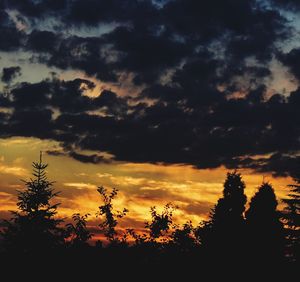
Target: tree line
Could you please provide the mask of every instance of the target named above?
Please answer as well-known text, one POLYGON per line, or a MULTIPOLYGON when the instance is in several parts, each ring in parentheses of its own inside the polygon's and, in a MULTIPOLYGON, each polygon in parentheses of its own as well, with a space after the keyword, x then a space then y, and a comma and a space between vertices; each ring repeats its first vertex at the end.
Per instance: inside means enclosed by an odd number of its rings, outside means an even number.
POLYGON ((0 255, 9 262, 9 258, 48 257, 63 258, 74 263, 90 263, 98 261, 111 266, 115 263, 162 267, 173 265, 189 265, 200 264, 204 266, 220 266, 249 265, 253 268, 265 268, 266 263, 273 266, 286 266, 290 267, 299 266, 300 179, 295 177, 295 183, 289 186, 287 197, 282 200, 285 206, 281 212, 277 209, 278 201, 271 183, 263 182, 249 202, 249 206, 246 210, 247 197, 244 192, 246 186, 240 173, 236 171, 228 172, 224 182, 223 195, 211 210, 208 219, 195 226, 189 221, 180 226, 173 222, 173 211, 178 208, 169 202, 160 213, 155 207, 150 207, 151 220, 145 223, 145 232, 138 232, 133 229, 119 230, 118 225, 119 219, 125 217, 128 212, 126 208, 119 212, 114 209, 113 202, 119 192, 116 188, 110 191, 103 187, 96 189, 103 201, 98 210, 99 222, 99 228, 106 239, 106 244, 99 240, 94 244, 89 243, 93 235, 87 226, 89 214, 83 214, 75 213, 72 217, 72 222, 66 224, 57 215, 59 204, 54 202, 59 193, 54 190, 53 186, 54 182, 49 181, 46 174, 46 169, 48 165, 43 163, 41 154, 39 162, 33 162, 33 174, 30 180, 24 181, 25 189, 18 191, 17 211, 12 212, 12 217, 8 220, 2 220, 0 255))

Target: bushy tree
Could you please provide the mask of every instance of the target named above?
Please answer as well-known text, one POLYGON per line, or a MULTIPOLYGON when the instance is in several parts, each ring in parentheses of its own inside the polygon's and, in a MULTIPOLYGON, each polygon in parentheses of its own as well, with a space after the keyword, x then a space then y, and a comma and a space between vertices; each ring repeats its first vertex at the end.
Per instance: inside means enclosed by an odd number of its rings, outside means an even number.
POLYGON ((88 230, 87 225, 87 219, 89 215, 90 214, 81 215, 78 213, 76 213, 72 215, 73 222, 75 223, 68 223, 66 226, 67 237, 69 241, 69 244, 73 247, 78 248, 82 247, 87 246, 88 242, 92 237, 93 234, 88 230))
POLYGON ((62 229, 58 225, 63 221, 55 218, 57 211, 58 203, 52 203, 52 200, 59 194, 52 189, 53 183, 47 179, 46 172, 47 164, 43 164, 42 159, 42 154, 41 152, 39 161, 32 164, 33 170, 33 177, 28 181, 24 181, 26 189, 18 192, 18 203, 17 201, 18 211, 12 212, 13 216, 11 220, 5 222, 5 227, 3 233, 4 241, 6 249, 10 251, 14 250, 20 252, 26 253, 41 252, 46 249, 53 249, 59 246, 64 241, 62 229))
POLYGON ((180 251, 185 252, 191 251, 196 245, 196 242, 194 234, 194 228, 191 221, 189 221, 184 224, 183 224, 181 228, 180 227, 176 227, 171 236, 171 241, 172 245, 180 251))
POLYGON ((146 222, 145 227, 149 229, 150 233, 150 237, 152 240, 156 240, 160 237, 165 236, 171 227, 173 220, 172 222, 173 213, 176 208, 172 203, 167 203, 169 204, 166 204, 162 213, 158 213, 155 206, 150 208, 151 216, 151 222, 146 222))
POLYGON ((124 208, 123 211, 118 211, 114 212, 112 201, 117 196, 118 190, 114 188, 110 194, 108 194, 108 190, 101 186, 97 190, 102 197, 103 201, 103 205, 99 206, 99 215, 104 217, 104 221, 99 224, 100 229, 104 232, 104 234, 109 242, 112 243, 116 243, 120 242, 120 239, 117 232, 116 227, 118 223, 117 219, 121 219, 122 218, 127 214, 128 210, 124 208))
POLYGON ((276 197, 273 187, 268 183, 263 183, 259 188, 259 189, 252 198, 250 202, 249 208, 246 213, 246 219, 249 251, 250 258, 253 263, 258 263, 268 261, 269 263, 274 262, 279 262, 283 259, 284 236, 282 223, 280 221, 280 214, 277 210, 278 203, 276 197))

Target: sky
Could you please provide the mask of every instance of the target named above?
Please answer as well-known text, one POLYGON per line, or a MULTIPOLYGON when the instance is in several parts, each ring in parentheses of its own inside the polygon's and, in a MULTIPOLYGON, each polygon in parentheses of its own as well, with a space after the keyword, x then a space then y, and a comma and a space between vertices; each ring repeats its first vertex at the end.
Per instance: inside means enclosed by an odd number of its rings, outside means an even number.
POLYGON ((16 208, 16 190, 25 187, 19 179, 30 179, 32 161, 37 160, 41 150, 45 162, 49 164, 47 171, 50 179, 55 181, 55 189, 59 192, 59 215, 66 218, 77 212, 91 214, 89 225, 96 228, 98 221, 94 216, 102 200, 95 189, 100 186, 120 189, 115 204, 117 209, 129 208, 129 213, 120 223, 122 227, 142 228, 152 206, 162 207, 170 201, 179 206, 174 217, 179 224, 191 219, 196 225, 205 218, 222 193, 222 187, 227 172, 236 169, 242 174, 247 187, 245 191, 249 200, 264 180, 272 183, 279 198, 284 197, 294 176, 299 175, 300 159, 300 87, 300 2, 296 0, 212 0, 208 1, 180 0, 0 0, 0 217, 9 218, 9 211, 16 208))

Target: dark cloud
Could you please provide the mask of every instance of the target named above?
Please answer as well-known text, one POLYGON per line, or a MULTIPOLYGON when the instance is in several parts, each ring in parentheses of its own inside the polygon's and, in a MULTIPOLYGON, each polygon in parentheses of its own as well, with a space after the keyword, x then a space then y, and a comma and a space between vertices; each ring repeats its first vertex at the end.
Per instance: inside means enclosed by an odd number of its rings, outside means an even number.
POLYGON ((70 156, 76 160, 77 160, 84 163, 91 163, 95 164, 107 162, 107 160, 105 160, 103 156, 100 156, 96 154, 88 155, 81 154, 76 152, 70 152, 69 155, 70 156))
POLYGON ((89 108, 89 102, 90 102, 88 97, 84 95, 84 91, 94 89, 95 85, 94 83, 88 80, 82 79, 75 79, 71 81, 63 81, 55 80, 54 83, 51 96, 51 104, 55 107, 59 108, 62 112, 79 112, 84 111, 89 108))
POLYGON ((287 155, 279 153, 275 153, 268 157, 263 157, 254 159, 250 157, 233 159, 232 164, 232 168, 245 167, 253 169, 262 173, 267 173, 271 172, 275 177, 284 176, 282 177, 290 176, 294 177, 299 174, 300 158, 299 154, 291 155, 287 155))
MULTIPOLYGON (((182 90, 184 97, 188 104, 193 105, 206 105, 213 104, 222 100, 222 96, 220 92, 216 89, 217 75, 218 61, 208 59, 204 57, 200 59, 194 60, 185 64, 182 69, 176 71, 172 81, 175 85, 179 85, 182 90)), ((207 58, 210 58, 209 53, 207 58)))
MULTIPOLYGON (((181 103, 179 99, 163 99, 168 103, 160 101, 160 96, 157 96, 158 101, 151 105, 140 103, 131 105, 132 100, 120 97, 115 93, 104 89, 98 97, 93 98, 83 95, 84 89, 93 89, 94 85, 90 81, 79 79, 64 82, 55 78, 32 84, 22 83, 13 87, 9 107, 16 109, 12 114, 3 114, 1 126, 3 136, 32 136, 51 139, 60 142, 64 150, 61 154, 66 155, 83 162, 98 163, 107 161, 100 152, 107 152, 113 156, 113 160, 122 161, 159 163, 171 164, 176 163, 191 164, 199 168, 214 168, 224 164, 228 168, 244 166, 261 171, 270 171, 279 175, 280 162, 285 167, 281 174, 286 174, 291 167, 287 163, 293 159, 293 154, 299 150, 300 122, 298 112, 300 99, 299 90, 292 92, 288 99, 278 94, 265 98, 266 87, 263 85, 252 91, 244 98, 232 99, 219 98, 200 103, 188 104, 181 103), (269 154, 275 154, 285 157, 256 160, 250 156, 269 154), (94 154, 87 155, 80 152, 82 150, 96 151, 94 154), (246 162, 244 156, 249 156, 249 162, 246 162), (59 110, 57 116, 53 115, 55 110, 59 110)), ((58 152, 50 152, 53 156, 58 152)))
POLYGON ((299 67, 300 61, 300 48, 294 48, 289 52, 284 54, 284 53, 279 54, 278 56, 282 63, 288 67, 293 75, 300 81, 300 71, 299 67))
POLYGON ((17 66, 12 67, 4 68, 3 68, 1 80, 6 83, 8 83, 16 77, 20 75, 21 75, 21 67, 17 66))
POLYGON ((32 31, 28 37, 27 46, 30 50, 41 52, 46 52, 50 53, 54 51, 59 43, 59 36, 54 33, 55 32, 34 30, 35 31, 32 31))
POLYGON ((283 155, 279 153, 275 153, 271 157, 260 164, 258 170, 262 172, 272 172, 276 176, 289 176, 287 175, 295 176, 300 172, 298 172, 300 165, 300 156, 298 155, 283 155))
MULTIPOLYGON (((293 108, 295 111, 300 105, 300 86, 298 89, 292 92, 291 93, 288 99, 290 104, 293 108)), ((299 120, 300 116, 296 116, 298 117, 298 122, 299 120)))
POLYGON ((14 107, 22 109, 27 108, 32 110, 41 108, 42 107, 51 107, 56 108, 64 112, 80 112, 90 108, 90 99, 83 95, 85 90, 90 90, 95 87, 94 83, 88 80, 80 79, 75 79, 71 81, 61 81, 57 79, 52 80, 48 79, 37 83, 30 83, 24 82, 17 85, 11 92, 11 98, 12 98, 14 107))
POLYGON ((112 22, 121 21, 125 22, 127 21, 136 19, 140 17, 145 21, 145 18, 156 16, 157 12, 151 1, 113 0, 110 1, 86 0, 71 1, 69 8, 68 15, 65 20, 66 20, 74 24, 83 24, 91 26, 96 24, 100 22, 112 22))
POLYGON ((50 139, 54 137, 52 132, 53 126, 51 118, 52 118, 52 111, 45 109, 37 109, 33 111, 31 110, 22 110, 14 111, 7 123, 4 127, 4 131, 1 133, 7 136, 18 136, 33 137, 37 137, 43 139, 50 139))
POLYGON ((48 82, 46 81, 40 81, 42 82, 32 84, 32 83, 25 82, 21 83, 15 88, 11 91, 11 97, 13 100, 16 111, 20 109, 28 108, 32 110, 38 108, 47 106, 49 100, 47 95, 50 93, 50 86, 48 82))
POLYGON ((152 32, 148 30, 141 29, 138 27, 133 28, 120 27, 105 36, 106 41, 113 44, 114 48, 121 54, 115 64, 115 66, 121 70, 125 70, 133 72, 137 75, 134 80, 136 84, 152 82, 159 78, 161 73, 168 67, 172 67, 179 63, 182 58, 186 55, 189 50, 189 46, 183 43, 171 39, 168 34, 155 34, 155 31, 152 32))
POLYGON ((272 3, 277 5, 281 8, 289 10, 293 9, 297 10, 300 9, 300 2, 297 0, 271 0, 272 3))
POLYGON ((67 156, 71 157, 76 160, 85 163, 90 163, 94 164, 103 163, 108 163, 111 161, 98 154, 93 154, 89 155, 83 154, 73 151, 72 150, 68 152, 67 150, 63 151, 53 150, 49 150, 45 152, 48 153, 46 154, 53 156, 67 156))
POLYGON ((1 107, 8 108, 10 107, 11 103, 6 94, 5 93, 1 93, 0 91, 0 103, 1 107))
POLYGON ((287 35, 287 29, 284 24, 285 20, 282 17, 279 12, 270 10, 252 10, 251 17, 248 17, 249 23, 245 26, 245 30, 242 30, 240 34, 234 38, 229 44, 227 50, 231 56, 235 59, 239 59, 252 56, 256 57, 259 61, 267 61, 271 59, 273 53, 276 49, 274 45, 276 41, 284 39, 287 35))
MULTIPOLYGON (((299 89, 284 96, 280 94, 270 94, 269 87, 272 76, 271 61, 279 59, 299 81, 300 52, 298 46, 284 54, 282 46, 291 39, 292 30, 286 17, 279 7, 265 5, 266 1, 214 0, 209 1, 183 0, 161 1, 160 5, 151 1, 114 0, 110 1, 82 0, 51 1, 11 0, 0 3, 0 50, 7 52, 26 51, 31 57, 29 61, 64 70, 82 71, 87 76, 97 80, 103 85, 108 82, 122 90, 122 94, 103 88, 97 97, 88 97, 87 92, 95 90, 96 84, 88 79, 61 80, 57 76, 37 82, 8 83, 5 93, 0 93, 0 128, 1 136, 32 136, 55 140, 61 143, 63 151, 48 153, 66 155, 82 162, 97 163, 108 161, 102 156, 103 152, 110 153, 116 161, 190 164, 199 168, 214 168, 223 165, 229 168, 242 166, 283 175, 289 174, 297 163, 296 153, 299 149, 299 89), (20 28, 20 23, 28 23, 28 27, 20 28), (272 155, 268 159, 257 155, 272 155), (128 89, 134 89, 134 98, 128 89), (89 150, 89 155, 82 153, 89 150), (16 13, 14 18, 10 11, 16 13)), ((9 82, 19 70, 4 66, 2 81, 9 82)), ((288 8, 292 13, 298 2, 290 0, 288 8)), ((278 5, 283 1, 271 0, 278 5)))
POLYGON ((47 150, 46 153, 51 156, 62 156, 66 155, 63 151, 55 150, 47 150))
POLYGON ((171 1, 164 7, 163 11, 171 28, 172 28, 183 36, 188 36, 190 39, 205 40, 211 39, 222 32, 222 28, 224 27, 234 31, 242 31, 246 29, 251 21, 252 9, 251 1, 238 1, 232 0, 220 1, 216 0, 208 1, 186 0, 180 0, 176 1, 171 1), (234 10, 239 11, 238 13, 233 12, 234 10))
MULTIPOLYGON (((78 69, 83 71, 90 76, 94 76, 100 80, 105 81, 117 81, 118 76, 101 52, 101 48, 104 43, 102 39, 94 37, 83 38, 76 36, 70 37, 60 40, 58 34, 56 38, 50 39, 54 36, 53 33, 43 32, 45 33, 38 33, 37 36, 46 36, 48 41, 52 41, 48 49, 46 44, 40 42, 38 38, 35 48, 39 48, 39 51, 51 51, 47 56, 37 56, 39 62, 45 63, 49 66, 54 66, 64 70, 71 69, 78 69)), ((30 43, 28 48, 31 48, 30 43)))
POLYGON ((128 99, 124 97, 124 98, 120 97, 115 93, 111 91, 107 90, 103 90, 100 94, 99 96, 92 100, 92 105, 96 108, 100 108, 107 115, 112 115, 116 117, 118 116, 123 117, 121 116, 126 116, 127 112, 130 108, 130 107, 127 102, 128 102, 128 99))
POLYGON ((3 51, 14 51, 20 48, 23 44, 24 43, 22 43, 25 37, 24 33, 21 32, 16 29, 17 28, 11 27, 0 26, 0 50, 3 51))
POLYGON ((14 51, 20 48, 24 43, 26 36, 25 34, 17 29, 14 22, 12 20, 7 11, 5 7, 4 1, 1 1, 0 4, 0 51, 5 51, 9 52, 14 51))
MULTIPOLYGON (((184 1, 180 0, 170 2, 160 7, 149 1, 124 1, 116 0, 110 1, 82 0, 54 2, 50 1, 13 0, 9 5, 27 17, 43 19, 50 14, 54 17, 64 21, 67 27, 71 24, 78 26, 86 25, 91 26, 96 26, 100 23, 118 23, 123 25, 99 37, 64 37, 51 31, 35 30, 30 33, 27 39, 26 48, 36 52, 49 52, 48 56, 40 56, 39 61, 64 69, 72 68, 79 69, 104 81, 118 81, 118 76, 116 72, 133 72, 135 84, 152 83, 158 80, 164 72, 171 68, 177 68, 185 59, 208 55, 212 59, 212 54, 197 53, 197 49, 213 43, 217 45, 226 52, 226 57, 222 63, 225 73, 232 72, 237 64, 244 68, 244 59, 253 56, 262 61, 270 60, 275 49, 274 42, 281 40, 287 36, 287 29, 285 25, 285 19, 275 10, 268 10, 255 5, 255 2, 247 0, 242 2, 234 0, 221 1, 217 0, 200 2, 193 0, 184 1)), ((3 48, 16 48, 20 46, 21 35, 16 34, 3 48)), ((33 25, 38 29, 38 21, 33 25)), ((9 32, 11 37, 15 33, 9 32)))
POLYGON ((40 18, 50 14, 53 14, 63 10, 63 9, 67 8, 67 4, 68 0, 41 0, 37 1, 31 0, 11 0, 9 1, 5 1, 6 3, 6 7, 10 9, 16 9, 22 13, 24 15, 28 17, 36 18, 40 18))

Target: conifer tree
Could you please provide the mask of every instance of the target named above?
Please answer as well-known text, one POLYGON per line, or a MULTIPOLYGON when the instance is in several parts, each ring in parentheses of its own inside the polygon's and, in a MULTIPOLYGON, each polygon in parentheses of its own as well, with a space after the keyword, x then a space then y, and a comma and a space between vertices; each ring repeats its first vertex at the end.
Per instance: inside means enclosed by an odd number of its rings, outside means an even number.
POLYGON ((285 198, 282 200, 286 205, 283 211, 282 216, 283 222, 285 226, 286 239, 287 255, 289 260, 293 262, 299 262, 300 256, 300 178, 294 178, 296 184, 289 185, 290 191, 287 198, 285 198))
POLYGON ((227 177, 224 183, 223 197, 219 199, 217 203, 210 213, 209 220, 202 222, 201 226, 197 229, 195 233, 203 248, 207 251, 209 255, 213 256, 213 259, 217 258, 222 259, 230 256, 237 260, 242 249, 241 247, 244 242, 244 213, 246 201, 247 199, 245 193, 244 195, 245 184, 240 174, 235 171, 231 173, 227 173, 227 177))
POLYGON ((18 190, 18 203, 17 201, 18 211, 12 212, 13 216, 11 220, 5 221, 3 235, 5 247, 8 251, 14 251, 24 253, 33 253, 56 248, 63 242, 63 234, 62 230, 59 226, 62 220, 56 219, 55 216, 57 212, 58 203, 53 204, 52 200, 59 194, 52 189, 53 183, 47 179, 46 171, 47 165, 42 162, 42 153, 40 153, 40 158, 38 162, 33 162, 32 166, 33 168, 33 177, 28 181, 24 181, 26 188, 25 190, 18 190))
POLYGON ((217 204, 211 217, 212 222, 216 227, 221 229, 230 227, 234 228, 238 226, 243 224, 244 220, 243 214, 245 209, 246 200, 247 200, 245 193, 244 195, 245 184, 242 180, 241 175, 235 171, 235 172, 227 174, 227 178, 224 183, 223 198, 219 199, 217 204))
POLYGON ((280 214, 277 210, 278 203, 276 197, 273 187, 268 183, 263 183, 253 197, 250 202, 249 208, 246 212, 246 219, 248 239, 249 253, 248 253, 253 262, 259 264, 267 262, 265 261, 276 263, 282 262, 283 255, 284 239, 283 226, 280 220, 280 214))

